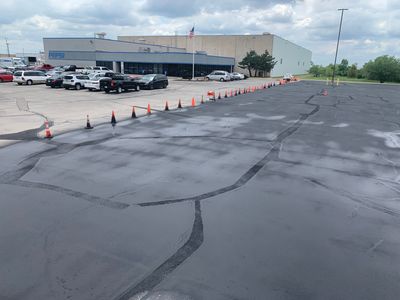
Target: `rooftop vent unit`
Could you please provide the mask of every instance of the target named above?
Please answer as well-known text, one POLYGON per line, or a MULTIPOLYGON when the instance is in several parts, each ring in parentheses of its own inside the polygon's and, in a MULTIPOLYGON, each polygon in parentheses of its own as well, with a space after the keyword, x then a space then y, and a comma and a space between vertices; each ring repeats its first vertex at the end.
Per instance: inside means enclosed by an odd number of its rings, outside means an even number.
POLYGON ((103 39, 105 38, 106 34, 105 32, 98 32, 100 33, 95 33, 96 38, 103 39))

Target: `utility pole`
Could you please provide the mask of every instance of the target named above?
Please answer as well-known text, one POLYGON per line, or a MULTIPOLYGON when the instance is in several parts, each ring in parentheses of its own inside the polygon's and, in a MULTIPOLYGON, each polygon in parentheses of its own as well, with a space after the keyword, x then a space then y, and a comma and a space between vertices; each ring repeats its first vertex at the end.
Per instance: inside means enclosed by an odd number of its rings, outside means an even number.
POLYGON ((5 38, 5 39, 7 50, 8 57, 10 57, 9 44, 7 38, 5 38))
POLYGON ((345 10, 349 10, 348 9, 342 8, 337 10, 340 11, 341 11, 341 16, 339 28, 337 43, 335 57, 333 69, 332 81, 332 85, 334 85, 335 74, 336 68, 337 57, 338 53, 339 43, 341 31, 342 24, 343 18, 343 14, 345 10))

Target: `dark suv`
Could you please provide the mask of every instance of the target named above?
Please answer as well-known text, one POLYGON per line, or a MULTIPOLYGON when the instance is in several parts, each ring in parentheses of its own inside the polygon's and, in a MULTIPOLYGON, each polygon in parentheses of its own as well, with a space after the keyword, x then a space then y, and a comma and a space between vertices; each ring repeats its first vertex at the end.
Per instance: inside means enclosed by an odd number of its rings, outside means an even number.
POLYGON ((166 88, 168 85, 168 79, 166 75, 160 74, 147 74, 149 75, 145 75, 135 81, 140 85, 141 90, 142 89, 149 89, 151 90, 155 88, 166 88))
POLYGON ((138 91, 140 89, 139 84, 139 83, 130 77, 126 75, 120 74, 111 74, 113 75, 109 78, 105 78, 100 80, 100 89, 106 91, 104 92, 109 93, 111 91, 116 91, 116 93, 120 93, 123 91, 134 90, 138 91))
POLYGON ((46 86, 50 86, 52 88, 58 87, 62 87, 63 85, 63 80, 65 75, 63 74, 57 74, 50 77, 51 78, 46 79, 46 86))

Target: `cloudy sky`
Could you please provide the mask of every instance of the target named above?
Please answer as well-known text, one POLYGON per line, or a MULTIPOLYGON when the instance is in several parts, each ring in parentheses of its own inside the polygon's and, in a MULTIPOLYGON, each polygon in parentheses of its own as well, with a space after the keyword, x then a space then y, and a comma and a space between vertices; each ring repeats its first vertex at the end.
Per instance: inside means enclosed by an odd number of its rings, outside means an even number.
POLYGON ((36 52, 43 49, 42 37, 72 37, 93 36, 94 32, 107 32, 107 38, 115 38, 119 35, 138 35, 187 34, 195 22, 196 34, 259 34, 269 32, 280 36, 309 49, 313 52, 313 63, 326 64, 333 62, 340 16, 337 8, 349 8, 344 17, 339 55, 339 59, 346 58, 352 63, 362 64, 371 59, 384 54, 400 57, 400 0, 292 0, 274 0, 270 1, 252 0, 130 0, 65 0, 37 0, 33 1, 15 0, 4 0, 0 5, 0 53, 6 53, 6 47, 4 38, 8 37, 11 52, 36 52))

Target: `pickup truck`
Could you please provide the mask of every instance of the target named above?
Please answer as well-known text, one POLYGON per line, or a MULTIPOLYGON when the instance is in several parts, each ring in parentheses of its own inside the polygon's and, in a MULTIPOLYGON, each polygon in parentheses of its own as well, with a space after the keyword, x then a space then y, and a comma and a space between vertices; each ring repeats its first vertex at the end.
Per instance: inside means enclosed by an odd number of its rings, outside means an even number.
POLYGON ((109 78, 105 78, 100 80, 100 89, 103 89, 107 94, 111 91, 115 91, 116 93, 120 93, 124 91, 133 90, 139 91, 140 89, 139 83, 134 79, 126 75, 120 74, 114 74, 109 78))

